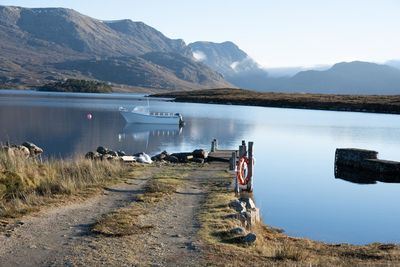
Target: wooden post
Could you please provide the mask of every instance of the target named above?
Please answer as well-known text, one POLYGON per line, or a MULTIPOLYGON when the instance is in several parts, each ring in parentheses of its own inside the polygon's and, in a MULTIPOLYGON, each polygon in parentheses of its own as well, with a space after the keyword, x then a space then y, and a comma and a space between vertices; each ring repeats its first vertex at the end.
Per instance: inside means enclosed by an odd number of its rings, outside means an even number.
POLYGON ((245 140, 242 140, 242 145, 239 146, 239 158, 245 156, 246 156, 247 152, 247 150, 245 140))
POLYGON ((215 151, 219 150, 218 149, 218 140, 216 139, 214 139, 215 143, 215 151))
POLYGON ((216 139, 214 139, 211 144, 211 152, 215 152, 216 149, 215 148, 216 139))
POLYGON ((230 161, 230 170, 235 170, 236 162, 236 152, 232 152, 232 155, 230 161))
POLYGON ((239 196, 240 188, 239 189, 239 184, 237 176, 237 170, 236 161, 238 154, 238 152, 236 151, 234 152, 232 152, 232 157, 233 155, 235 165, 234 170, 235 170, 234 174, 235 186, 235 195, 238 196, 239 196))
POLYGON ((252 142, 248 142, 248 157, 249 161, 248 168, 248 175, 250 176, 250 180, 247 185, 247 190, 250 192, 254 191, 253 190, 253 165, 254 161, 253 154, 253 147, 254 143, 252 142))

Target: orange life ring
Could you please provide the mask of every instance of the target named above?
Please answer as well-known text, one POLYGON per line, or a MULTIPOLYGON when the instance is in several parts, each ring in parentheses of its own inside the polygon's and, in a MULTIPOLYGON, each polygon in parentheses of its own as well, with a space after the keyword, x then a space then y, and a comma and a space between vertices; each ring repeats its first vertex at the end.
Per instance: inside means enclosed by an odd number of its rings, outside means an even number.
POLYGON ((237 171, 236 173, 237 179, 241 185, 247 185, 251 178, 249 174, 248 169, 249 160, 246 156, 242 156, 239 160, 237 166, 237 171))

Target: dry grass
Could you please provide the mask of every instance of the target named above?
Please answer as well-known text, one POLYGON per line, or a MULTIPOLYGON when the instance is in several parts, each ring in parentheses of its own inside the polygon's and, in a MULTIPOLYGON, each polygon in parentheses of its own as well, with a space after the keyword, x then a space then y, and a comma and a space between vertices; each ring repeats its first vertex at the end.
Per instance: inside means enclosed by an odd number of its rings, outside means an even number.
POLYGON ((240 226, 240 222, 230 216, 236 212, 229 207, 229 202, 235 197, 233 191, 227 189, 227 185, 231 180, 232 174, 220 172, 211 179, 204 181, 208 194, 199 216, 201 227, 199 234, 206 245, 204 250, 208 261, 214 265, 224 266, 228 263, 234 266, 248 266, 248 261, 253 266, 365 266, 395 266, 400 265, 400 247, 392 244, 382 244, 378 243, 362 246, 358 246, 346 244, 328 244, 307 239, 290 237, 278 230, 269 227, 261 223, 252 227, 251 231, 257 234, 257 240, 255 244, 250 246, 234 242, 236 238, 230 233, 231 229, 240 226))
POLYGON ((151 203, 157 202, 161 200, 166 197, 170 196, 176 192, 180 186, 184 183, 184 179, 189 173, 183 173, 181 167, 177 171, 177 167, 173 165, 164 165, 162 171, 156 174, 150 179, 149 179, 144 187, 144 193, 137 196, 136 200, 140 202, 151 203))
POLYGON ((140 174, 153 175, 146 183, 143 189, 144 192, 135 196, 136 202, 129 205, 128 207, 120 208, 101 217, 93 226, 92 231, 95 233, 113 237, 130 235, 144 233, 151 230, 154 227, 150 225, 143 225, 140 221, 141 216, 145 216, 152 205, 173 195, 184 182, 184 179, 189 173, 182 173, 183 167, 178 170, 176 165, 165 165, 160 168, 160 166, 143 166, 143 168, 135 171, 135 173, 139 172, 140 174))
POLYGON ((0 217, 4 218, 9 217, 13 218, 29 212, 37 210, 40 206, 50 203, 65 196, 92 194, 97 189, 102 187, 126 176, 128 172, 128 167, 118 162, 100 161, 92 161, 81 158, 68 161, 59 160, 57 161, 47 161, 41 162, 37 160, 28 160, 17 157, 11 157, 4 153, 0 153, 0 217))
POLYGON ((183 102, 209 103, 243 105, 272 107, 295 108, 347 111, 353 111, 400 114, 400 95, 371 95, 367 96, 359 95, 341 95, 319 94, 286 93, 260 92, 238 89, 223 88, 219 89, 201 90, 187 92, 174 92, 157 94, 152 96, 167 97, 175 97, 176 101, 183 102))
POLYGON ((118 209, 110 213, 103 216, 96 222, 92 228, 93 233, 99 234, 111 237, 117 237, 130 235, 137 234, 141 234, 151 230, 154 227, 150 225, 142 225, 140 222, 140 217, 147 214, 145 210, 142 206, 136 204, 132 204, 131 206, 118 209))

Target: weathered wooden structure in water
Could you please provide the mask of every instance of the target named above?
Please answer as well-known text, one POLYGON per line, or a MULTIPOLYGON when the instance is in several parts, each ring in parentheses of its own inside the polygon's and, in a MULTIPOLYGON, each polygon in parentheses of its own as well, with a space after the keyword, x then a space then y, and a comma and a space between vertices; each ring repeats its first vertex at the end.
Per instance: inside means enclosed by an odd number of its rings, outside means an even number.
POLYGON ((363 179, 367 184, 372 181, 395 182, 400 182, 400 162, 378 159, 378 151, 350 148, 337 148, 335 154, 335 177, 345 179, 345 180, 352 179, 361 184, 363 179))
MULTIPOLYGON (((253 148, 254 143, 249 141, 247 145, 244 139, 238 149, 239 150, 222 150, 218 149, 218 142, 215 138, 211 144, 211 151, 208 157, 210 161, 216 161, 229 162, 229 168, 233 175, 236 196, 237 198, 230 203, 230 206, 238 212, 233 217, 241 221, 242 225, 249 229, 260 222, 260 210, 255 205, 252 192, 253 190, 253 169, 254 165, 253 148)), ((252 239, 251 243, 255 242, 256 238, 255 234, 251 233, 252 239)))

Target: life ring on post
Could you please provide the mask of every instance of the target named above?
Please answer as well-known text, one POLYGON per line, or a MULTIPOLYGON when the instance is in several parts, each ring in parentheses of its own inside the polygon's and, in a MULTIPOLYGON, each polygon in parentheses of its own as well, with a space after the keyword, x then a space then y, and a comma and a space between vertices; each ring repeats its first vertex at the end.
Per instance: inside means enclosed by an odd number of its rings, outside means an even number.
POLYGON ((237 166, 237 171, 236 173, 237 179, 240 185, 247 185, 251 179, 250 174, 248 170, 249 159, 245 156, 242 156, 239 160, 237 166))

